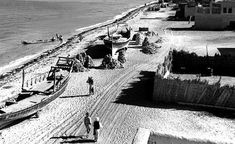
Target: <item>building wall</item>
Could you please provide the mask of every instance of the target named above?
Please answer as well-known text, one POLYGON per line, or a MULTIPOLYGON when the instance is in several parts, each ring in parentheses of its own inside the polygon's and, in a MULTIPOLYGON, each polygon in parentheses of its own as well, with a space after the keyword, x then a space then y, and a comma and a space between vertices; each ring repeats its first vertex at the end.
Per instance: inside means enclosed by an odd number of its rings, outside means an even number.
POLYGON ((211 2, 210 7, 196 7, 195 20, 195 28, 198 29, 209 29, 207 30, 223 29, 227 28, 230 24, 231 20, 235 22, 235 2, 228 1, 224 1, 222 2, 212 3, 211 2), (216 4, 219 7, 215 7, 216 4))
POLYGON ((195 17, 195 28, 198 29, 202 29, 203 31, 203 29, 207 30, 205 29, 211 30, 224 29, 228 27, 229 26, 231 21, 234 21, 235 23, 235 15, 216 14, 196 14, 195 17))
POLYGON ((201 15, 196 15, 195 18, 195 27, 196 29, 207 30, 211 30, 222 29, 226 28, 226 23, 222 17, 218 15, 219 16, 211 15, 207 15, 199 14, 201 15))

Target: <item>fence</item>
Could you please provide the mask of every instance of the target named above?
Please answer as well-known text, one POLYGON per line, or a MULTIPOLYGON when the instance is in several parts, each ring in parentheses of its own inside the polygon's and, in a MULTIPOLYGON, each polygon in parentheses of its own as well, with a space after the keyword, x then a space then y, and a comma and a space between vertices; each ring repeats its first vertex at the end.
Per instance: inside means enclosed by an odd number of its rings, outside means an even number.
POLYGON ((186 80, 182 80, 178 78, 166 78, 168 79, 163 78, 166 73, 171 70, 172 52, 170 52, 168 56, 165 59, 164 63, 160 66, 159 66, 155 77, 154 84, 153 100, 156 102, 173 103, 177 103, 181 102, 186 103, 199 104, 211 106, 215 106, 231 108, 235 108, 235 88, 226 85, 221 87, 219 82, 212 84, 208 84, 208 82, 206 81, 201 81, 200 79, 186 80))

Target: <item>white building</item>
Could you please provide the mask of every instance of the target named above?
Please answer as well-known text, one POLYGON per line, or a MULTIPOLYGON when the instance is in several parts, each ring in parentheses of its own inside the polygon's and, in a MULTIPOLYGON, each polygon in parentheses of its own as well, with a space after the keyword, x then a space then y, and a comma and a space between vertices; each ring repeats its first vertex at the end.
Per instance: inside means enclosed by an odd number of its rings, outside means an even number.
POLYGON ((209 7, 202 7, 198 6, 196 7, 195 20, 195 27, 196 29, 209 30, 219 30, 228 28, 232 28, 235 29, 235 0, 225 0, 223 1, 211 2, 209 7))

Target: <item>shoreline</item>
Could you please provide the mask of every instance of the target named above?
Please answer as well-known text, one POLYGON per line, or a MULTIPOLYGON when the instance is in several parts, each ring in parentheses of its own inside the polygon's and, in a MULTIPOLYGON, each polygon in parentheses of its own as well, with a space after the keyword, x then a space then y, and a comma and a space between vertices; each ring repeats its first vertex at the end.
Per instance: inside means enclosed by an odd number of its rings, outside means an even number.
MULTIPOLYGON (((54 64, 55 63, 51 61, 54 61, 58 59, 56 58, 65 52, 65 54, 68 48, 69 50, 70 48, 69 53, 71 57, 79 53, 79 51, 84 50, 93 40, 89 39, 88 44, 83 44, 83 41, 79 41, 79 43, 77 43, 80 37, 85 38, 85 37, 91 35, 92 35, 93 31, 94 33, 101 30, 104 31, 105 27, 109 26, 114 27, 117 22, 119 23, 127 21, 130 19, 132 19, 134 15, 138 14, 141 10, 153 4, 157 3, 158 2, 154 1, 130 9, 114 17, 114 19, 105 21, 105 22, 98 24, 97 24, 83 28, 79 28, 78 30, 83 30, 77 34, 74 34, 63 43, 61 45, 45 51, 41 53, 37 54, 35 54, 33 58, 30 59, 25 62, 14 67, 10 70, 0 75, 0 90, 2 94, 1 96, 0 94, 0 101, 13 96, 17 95, 20 91, 21 75, 22 68, 23 69, 25 69, 25 74, 29 75, 32 77, 36 76, 35 75, 35 69, 40 69, 47 70, 41 73, 44 73, 48 70, 45 68, 47 68, 54 64), (81 47, 77 48, 76 49, 76 44, 80 44, 82 43, 81 47), (122 17, 117 18, 115 17, 120 16, 122 17), (73 54, 70 53, 72 52, 73 54)), ((100 35, 96 34, 95 36, 96 38, 100 35)))
MULTIPOLYGON (((142 9, 158 2, 154 1, 151 1, 153 2, 146 3, 146 5, 141 5, 134 8, 132 8, 127 11, 126 11, 119 15, 115 16, 114 19, 109 20, 106 21, 101 23, 96 24, 86 27, 80 28, 75 31, 77 31, 81 30, 82 31, 77 34, 75 34, 68 38, 65 42, 58 46, 54 46, 54 48, 52 48, 43 52, 37 54, 31 55, 26 56, 21 59, 32 56, 33 57, 26 61, 22 63, 21 63, 16 66, 13 66, 13 68, 5 68, 5 70, 0 71, 0 77, 1 81, 3 81, 7 79, 11 76, 13 76, 17 73, 18 73, 23 69, 31 66, 43 59, 53 54, 59 50, 65 47, 67 47, 73 44, 78 40, 80 36, 82 37, 87 34, 89 35, 89 31, 90 32, 109 26, 112 26, 116 24, 117 23, 124 22, 131 18, 131 17, 137 13, 142 9), (119 18, 115 19, 116 16, 122 16, 119 18)), ((0 87, 1 86, 4 84, 0 83, 0 87)), ((16 60, 12 62, 16 62, 18 60, 16 60)), ((10 61, 9 65, 11 63, 10 61)))

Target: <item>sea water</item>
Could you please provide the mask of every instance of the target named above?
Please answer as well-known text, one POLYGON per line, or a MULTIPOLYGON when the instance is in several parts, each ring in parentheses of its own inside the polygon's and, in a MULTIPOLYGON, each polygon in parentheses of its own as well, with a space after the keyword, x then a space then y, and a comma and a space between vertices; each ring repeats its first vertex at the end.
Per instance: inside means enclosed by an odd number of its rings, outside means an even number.
POLYGON ((22 45, 20 41, 26 40, 28 41, 49 39, 53 37, 56 33, 63 35, 64 39, 71 37, 76 31, 75 30, 80 28, 85 27, 111 19, 122 12, 139 5, 152 1, 153 0, 0 0, 0 74, 4 69, 13 65, 16 65, 21 62, 32 57, 32 56, 42 52, 48 49, 55 47, 59 43, 44 44, 22 45))

